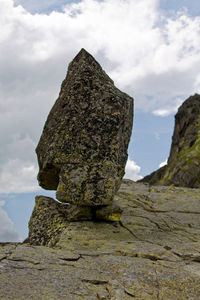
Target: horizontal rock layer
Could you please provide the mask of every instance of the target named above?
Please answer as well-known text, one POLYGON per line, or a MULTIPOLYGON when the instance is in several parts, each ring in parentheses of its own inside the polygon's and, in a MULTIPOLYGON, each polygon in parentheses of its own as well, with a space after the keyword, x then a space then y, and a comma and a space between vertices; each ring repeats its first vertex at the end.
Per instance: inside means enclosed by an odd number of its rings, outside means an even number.
POLYGON ((67 299, 72 300, 85 299, 89 300, 100 299, 120 300, 125 299, 152 300, 156 299, 173 300, 187 299, 194 300, 199 299, 200 289, 200 189, 195 189, 168 187, 157 187, 125 180, 115 198, 116 203, 124 208, 120 223, 83 221, 71 223, 64 221, 63 212, 43 201, 44 211, 47 215, 52 213, 53 226, 41 217, 38 230, 42 231, 44 238, 48 235, 48 246, 35 246, 28 243, 24 244, 5 243, 0 245, 0 299, 67 299))

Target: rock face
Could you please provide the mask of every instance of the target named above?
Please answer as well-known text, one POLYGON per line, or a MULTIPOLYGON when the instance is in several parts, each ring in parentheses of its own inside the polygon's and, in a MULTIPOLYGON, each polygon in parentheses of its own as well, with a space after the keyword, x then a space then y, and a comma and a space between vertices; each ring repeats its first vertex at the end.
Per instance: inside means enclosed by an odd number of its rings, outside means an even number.
POLYGON ((30 243, 24 244, 0 244, 0 299, 27 299, 77 300, 81 299, 89 300, 102 299, 115 300, 128 299, 146 300, 150 299, 177 300, 183 299, 198 300, 200 293, 200 218, 200 189, 195 189, 171 187, 151 186, 141 183, 135 183, 129 180, 124 180, 115 198, 115 202, 123 208, 121 221, 116 223, 87 221, 75 222, 66 222, 65 213, 62 209, 63 204, 58 210, 57 203, 53 206, 48 199, 38 197, 35 213, 40 215, 40 220, 36 221, 32 234, 30 243), (38 238, 34 240, 34 235, 38 238))
POLYGON ((187 187, 198 188, 200 187, 200 95, 196 94, 188 98, 180 107, 175 117, 175 125, 170 154, 167 165, 163 167, 149 175, 145 177, 140 181, 147 182, 154 185, 171 185, 187 187))
POLYGON ((113 82, 103 70, 96 60, 86 51, 83 48, 69 65, 67 75, 62 84, 60 94, 51 111, 46 122, 42 135, 36 150, 39 164, 39 171, 38 178, 40 186, 46 189, 57 190, 56 195, 57 199, 62 202, 66 202, 78 207, 82 206, 97 207, 104 205, 111 205, 114 196, 119 188, 127 159, 127 149, 132 129, 133 109, 133 99, 116 88, 113 82))

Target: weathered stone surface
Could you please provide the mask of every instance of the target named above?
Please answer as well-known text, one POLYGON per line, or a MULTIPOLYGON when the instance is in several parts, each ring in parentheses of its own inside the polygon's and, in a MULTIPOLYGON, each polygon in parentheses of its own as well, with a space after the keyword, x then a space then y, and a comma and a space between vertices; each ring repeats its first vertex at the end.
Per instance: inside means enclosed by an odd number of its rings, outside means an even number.
MULTIPOLYGON (((83 221, 79 222, 66 222, 65 218, 59 218, 62 214, 54 211, 56 221, 53 228, 47 218, 36 224, 38 231, 43 230, 43 237, 48 232, 49 247, 45 246, 36 246, 29 244, 0 244, 0 299, 53 299, 60 300, 67 299, 71 300, 86 299, 108 299, 112 300, 131 299, 145 300, 150 299, 177 300, 184 299, 199 300, 200 289, 200 189, 152 186, 127 180, 122 183, 119 191, 115 197, 115 201, 123 208, 123 212, 120 223, 83 221)), ((52 209, 47 205, 46 214, 52 209)), ((49 202, 44 200, 44 208, 49 202)))
POLYGON ((91 206, 109 205, 120 185, 122 179, 127 158, 127 149, 132 129, 133 107, 133 99, 115 87, 113 82, 103 70, 96 60, 86 51, 83 48, 69 65, 68 72, 66 77, 62 84, 60 94, 49 115, 40 140, 36 150, 38 156, 39 168, 38 180, 40 185, 46 189, 57 189, 56 197, 61 201, 71 203, 74 205, 91 206))
POLYGON ((200 188, 200 95, 196 94, 188 98, 180 107, 175 117, 175 125, 170 154, 167 165, 163 167, 149 175, 145 177, 140 181, 147 182, 154 185, 167 185, 182 186, 196 188, 200 188))
POLYGON ((122 212, 122 210, 120 206, 115 203, 110 204, 112 205, 107 206, 103 206, 99 208, 95 211, 95 218, 96 220, 113 221, 120 221, 121 216, 122 212))
POLYGON ((58 241, 59 235, 63 230, 63 228, 67 227, 70 221, 102 220, 107 221, 119 221, 122 213, 122 209, 116 203, 112 203, 112 205, 97 207, 83 206, 67 205, 58 202, 51 198, 43 196, 36 196, 35 206, 30 219, 29 224, 29 238, 25 241, 35 245, 52 245, 58 241))
POLYGON ((56 201, 52 198, 43 196, 36 196, 35 206, 30 219, 29 224, 29 236, 27 241, 35 245, 48 245, 53 243, 57 240, 59 235, 67 225, 68 225, 69 221, 75 221, 92 220, 94 214, 91 207, 70 205, 70 206, 60 203, 56 201), (55 241, 51 239, 55 236, 55 241))

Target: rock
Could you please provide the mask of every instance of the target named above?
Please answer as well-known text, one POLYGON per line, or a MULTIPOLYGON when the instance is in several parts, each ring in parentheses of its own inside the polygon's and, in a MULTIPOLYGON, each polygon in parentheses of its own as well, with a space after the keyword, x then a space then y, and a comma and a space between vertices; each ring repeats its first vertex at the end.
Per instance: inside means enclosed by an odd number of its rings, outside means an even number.
POLYGON ((119 221, 122 213, 122 210, 120 206, 115 203, 110 204, 112 205, 107 206, 103 206, 100 208, 96 210, 95 215, 95 219, 99 220, 112 221, 119 221))
POLYGON ((35 245, 51 245, 55 243, 63 229, 68 226, 70 221, 102 220, 107 221, 119 221, 121 216, 122 210, 116 203, 112 203, 112 205, 99 207, 82 206, 66 205, 58 202, 51 198, 43 196, 36 196, 35 206, 30 219, 29 224, 29 238, 25 241, 35 245))
POLYGON ((52 198, 43 196, 36 196, 35 206, 30 219, 29 224, 29 238, 25 241, 35 245, 49 245, 54 243, 54 236, 56 242, 57 238, 62 231, 64 227, 68 225, 69 221, 74 221, 93 220, 93 213, 91 207, 84 206, 78 207, 74 206, 70 206, 60 203, 56 201, 52 198))
POLYGON ((141 183, 135 183, 130 180, 123 180, 120 188, 113 200, 123 209, 121 221, 113 223, 109 222, 85 221, 67 222, 65 216, 65 210, 60 209, 65 205, 59 202, 59 210, 56 201, 38 197, 36 202, 41 209, 42 214, 39 221, 34 226, 36 235, 42 230, 43 240, 32 239, 32 243, 20 244, 8 243, 0 244, 0 299, 54 299, 58 300, 65 299, 74 300, 83 299, 87 300, 102 299, 109 299, 113 300, 122 299, 161 299, 172 300, 189 299, 194 300, 199 299, 200 291, 200 273, 199 269, 200 255, 199 251, 200 245, 200 189, 194 189, 173 187, 151 186, 141 183), (44 246, 44 239, 49 246, 44 246))
POLYGON ((147 182, 153 185, 170 185, 187 187, 196 188, 200 188, 200 118, 200 95, 196 94, 188 98, 180 107, 175 117, 175 126, 172 141, 171 149, 167 165, 140 180, 142 182, 147 182))
POLYGON ((57 199, 65 203, 70 203, 76 206, 99 206, 110 205, 116 192, 119 188, 127 159, 127 149, 132 129, 133 107, 133 99, 116 88, 113 82, 103 70, 96 60, 86 51, 83 48, 69 65, 67 75, 62 84, 59 96, 47 118, 42 135, 36 150, 39 164, 39 171, 38 178, 40 186, 46 189, 57 190, 56 195, 57 199))

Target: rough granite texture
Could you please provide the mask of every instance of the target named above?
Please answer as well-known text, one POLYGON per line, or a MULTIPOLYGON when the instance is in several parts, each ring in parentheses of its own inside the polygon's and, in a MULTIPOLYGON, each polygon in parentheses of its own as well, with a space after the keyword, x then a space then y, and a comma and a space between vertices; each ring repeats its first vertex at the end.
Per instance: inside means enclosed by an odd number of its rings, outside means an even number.
POLYGON ((113 82, 109 77, 102 69, 98 62, 86 51, 83 48, 69 65, 67 75, 62 84, 59 96, 47 118, 42 135, 36 150, 39 164, 39 171, 38 178, 40 186, 46 189, 57 190, 56 196, 58 200, 80 206, 95 206, 110 205, 116 192, 119 188, 124 172, 125 166, 127 159, 127 149, 132 130, 133 112, 133 99, 115 87, 113 82))
MULTIPOLYGON (((55 206, 47 205, 48 201, 43 203, 45 208, 41 213, 40 220, 37 224, 37 230, 42 232, 48 246, 36 246, 32 244, 20 244, 8 243, 0 244, 0 299, 25 300, 31 299, 52 300, 93 300, 97 299, 120 300, 124 299, 151 300, 196 300, 200 298, 200 189, 195 189, 171 187, 151 186, 141 183, 135 183, 129 180, 124 180, 115 198, 116 203, 123 207, 121 221, 117 223, 84 221, 76 222, 67 222, 61 210, 60 213, 55 206)), ((40 244, 45 244, 43 239, 40 244)))
POLYGON ((29 236, 28 240, 31 244, 38 245, 48 245, 54 243, 54 237, 57 241, 57 236, 63 231, 63 227, 71 221, 101 220, 108 221, 119 221, 122 211, 122 210, 116 203, 112 203, 112 205, 107 206, 103 206, 97 209, 92 207, 86 206, 77 207, 71 205, 66 207, 66 205, 58 202, 51 198, 43 196, 36 196, 35 206, 32 213, 29 223, 29 236))
POLYGON ((175 117, 175 126, 172 141, 171 149, 170 154, 167 165, 140 180, 140 181, 149 183, 155 185, 168 185, 181 186, 195 188, 200 188, 200 95, 196 94, 188 98, 180 107, 175 117))

